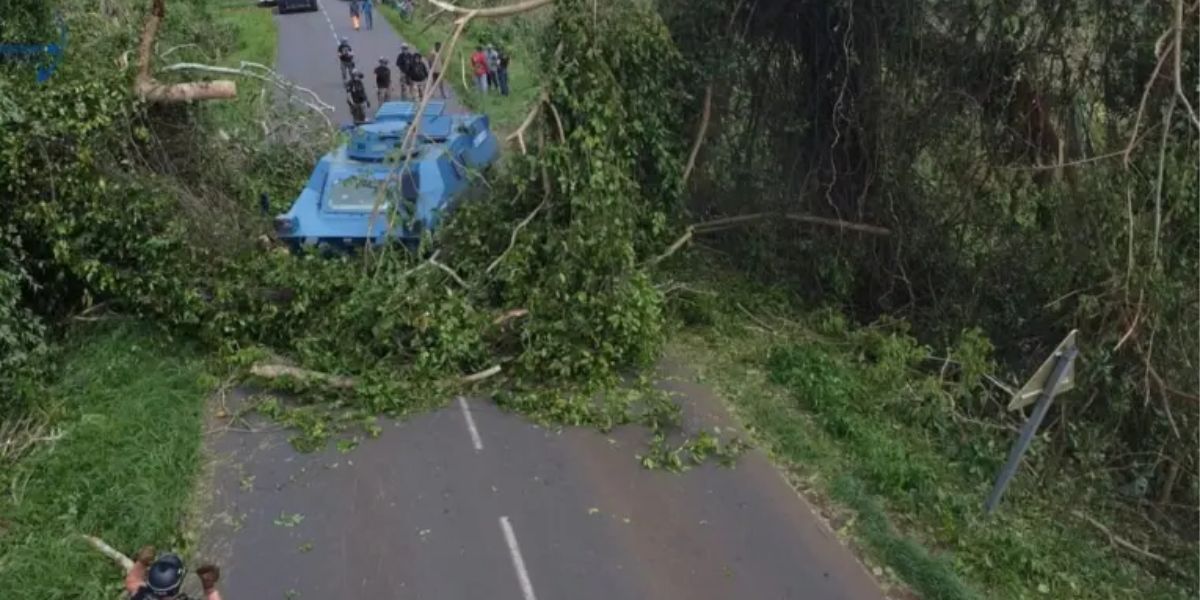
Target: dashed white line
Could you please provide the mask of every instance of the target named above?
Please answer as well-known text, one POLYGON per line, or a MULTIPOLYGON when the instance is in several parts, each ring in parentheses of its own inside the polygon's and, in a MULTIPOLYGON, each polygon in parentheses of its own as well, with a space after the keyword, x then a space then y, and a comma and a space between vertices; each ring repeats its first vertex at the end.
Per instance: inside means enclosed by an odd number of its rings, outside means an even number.
POLYGON ((323 3, 318 0, 318 5, 327 23, 336 42, 340 40, 335 27, 325 8, 323 3))
POLYGON ((472 441, 475 451, 483 450, 483 446, 481 438, 476 426, 470 409, 464 397, 458 396, 458 401, 472 441))
POLYGON ((499 520, 512 559, 524 600, 537 600, 517 542, 514 532, 507 516, 502 516, 499 520))

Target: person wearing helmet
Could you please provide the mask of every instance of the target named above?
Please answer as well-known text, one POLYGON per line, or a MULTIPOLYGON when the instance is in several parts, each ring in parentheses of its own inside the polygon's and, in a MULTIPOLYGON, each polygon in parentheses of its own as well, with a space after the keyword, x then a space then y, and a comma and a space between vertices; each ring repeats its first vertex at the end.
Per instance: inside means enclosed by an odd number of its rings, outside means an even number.
MULTIPOLYGON (((126 574, 125 585, 129 600, 179 599, 187 600, 187 596, 181 593, 186 574, 186 569, 180 556, 170 553, 166 553, 156 556, 153 546, 144 546, 137 554, 133 565, 126 574)), ((205 564, 195 571, 201 582, 205 600, 221 600, 221 595, 215 587, 220 577, 219 567, 209 564, 205 564)))
POLYGON ((407 44, 402 44, 395 64, 399 74, 399 81, 400 95, 402 99, 407 99, 411 94, 411 82, 408 76, 409 65, 411 58, 411 52, 407 44))
POLYGON ((347 38, 342 37, 337 48, 337 53, 341 70, 341 75, 343 82, 346 82, 350 74, 354 69, 354 57, 352 49, 347 38))
POLYGON ((390 81, 391 73, 388 64, 388 60, 384 57, 380 57, 378 66, 374 70, 377 88, 377 101, 381 104, 390 100, 390 81))
POLYGON ((409 80, 412 82, 415 92, 415 99, 420 100, 423 95, 423 89, 429 73, 428 66, 419 51, 414 50, 410 56, 409 67, 407 72, 409 80))
POLYGON ((368 107, 370 106, 363 81, 363 76, 362 71, 353 70, 351 79, 346 85, 347 99, 355 126, 366 121, 364 104, 368 107))

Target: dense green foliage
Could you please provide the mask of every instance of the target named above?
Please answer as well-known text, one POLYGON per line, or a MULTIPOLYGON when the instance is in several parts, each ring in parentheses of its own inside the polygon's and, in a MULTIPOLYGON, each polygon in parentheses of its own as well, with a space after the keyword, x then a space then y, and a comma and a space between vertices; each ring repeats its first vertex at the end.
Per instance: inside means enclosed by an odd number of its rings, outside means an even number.
MULTIPOLYGON (((143 16, 138 2, 65 0, 59 4, 74 33, 66 62, 49 84, 35 88, 27 64, 0 65, 0 419, 25 414, 43 395, 47 335, 62 318, 97 307, 143 315, 219 350, 238 367, 279 355, 309 369, 356 378, 351 390, 284 381, 307 405, 264 404, 262 410, 299 427, 298 444, 314 448, 330 436, 330 417, 403 412, 446 400, 470 373, 500 367, 486 382, 502 404, 546 420, 606 427, 637 420, 661 432, 645 464, 680 467, 680 455, 722 454, 705 438, 671 450, 660 430, 676 420, 676 406, 659 396, 612 392, 622 372, 648 364, 661 351, 670 314, 711 324, 704 297, 681 291, 670 304, 654 269, 688 221, 762 212, 768 218, 692 233, 784 298, 812 300, 884 325, 850 338, 845 355, 787 343, 760 362, 790 394, 788 410, 811 415, 822 433, 863 459, 836 495, 863 515, 865 536, 910 583, 935 597, 963 597, 945 559, 896 539, 884 509, 941 525, 923 531, 932 545, 972 539, 999 554, 953 561, 953 570, 1012 596, 1044 582, 1056 593, 1075 595, 1078 578, 1056 579, 1043 555, 1070 541, 1037 500, 1023 531, 1044 531, 1036 544, 976 524, 974 500, 1002 456, 1014 421, 984 374, 1027 373, 1070 328, 1082 329, 1079 392, 1062 399, 1027 466, 1042 488, 1146 522, 1158 536, 1126 535, 1175 560, 1180 539, 1193 540, 1197 493, 1197 255, 1194 99, 1195 32, 1188 7, 1176 43, 1170 6, 1116 6, 1088 0, 1061 3, 849 0, 558 1, 535 35, 545 99, 526 135, 530 153, 513 155, 435 237, 415 251, 397 246, 340 257, 294 256, 271 246, 268 223, 253 211, 262 192, 282 208, 334 137, 320 122, 273 108, 251 84, 234 104, 146 105, 132 96, 130 59, 143 16), (682 167, 708 85, 713 113, 685 206, 682 167), (784 212, 884 226, 889 234, 873 236, 773 217, 784 212), (900 383, 936 354, 939 378, 900 383), (1178 74, 1171 68, 1174 47, 1182 47, 1178 74)), ((158 45, 179 60, 226 61, 241 57, 236 28, 208 1, 173 0, 158 45)), ((45 3, 15 2, 12 22, 34 31, 50 22, 45 3)), ((515 31, 478 22, 469 39, 501 38, 515 31)), ((1127 590, 1115 569, 1098 590, 1127 590)), ((1143 571, 1174 578, 1173 569, 1151 560, 1143 571)))
POLYGON ((978 380, 965 373, 991 370, 986 343, 975 330, 966 332, 950 348, 963 362, 963 369, 952 369, 913 338, 902 322, 883 320, 868 326, 855 326, 835 310, 799 311, 786 296, 729 276, 692 275, 678 301, 689 324, 672 348, 696 366, 703 380, 727 398, 764 447, 790 469, 798 486, 838 528, 854 533, 870 561, 890 571, 924 598, 1140 597, 1178 598, 1196 586, 1187 569, 1195 557, 1194 546, 1183 540, 1173 540, 1152 529, 1123 528, 1122 535, 1137 546, 1153 545, 1171 567, 1116 546, 1086 518, 1125 524, 1137 511, 1116 500, 1063 501, 1087 498, 1100 477, 1044 477, 1058 469, 1054 445, 1037 439, 997 514, 985 517, 981 507, 1012 439, 1012 431, 953 409, 963 397, 978 397, 978 380))
POLYGON ((75 332, 67 342, 74 347, 63 359, 65 369, 47 393, 48 422, 43 425, 44 449, 4 471, 11 486, 0 499, 0 597, 13 600, 110 599, 117 596, 123 574, 77 535, 94 534, 127 554, 148 543, 185 552, 186 546, 178 535, 191 502, 191 480, 200 467, 201 415, 205 397, 215 383, 198 353, 148 326, 125 325, 75 332))
MULTIPOLYGON (((954 371, 966 360, 949 346, 962 330, 978 327, 994 347, 998 374, 1012 384, 1024 379, 1070 329, 1080 329, 1079 390, 1055 406, 1047 423, 1054 465, 1040 476, 1084 482, 1083 501, 1117 500, 1185 539, 1195 539, 1200 405, 1196 384, 1200 323, 1197 155, 1200 145, 1197 99, 1196 6, 1185 3, 1119 4, 1081 0, 1069 2, 851 1, 673 2, 659 1, 683 53, 696 58, 694 94, 710 83, 714 92, 713 115, 689 207, 699 220, 754 213, 811 215, 888 228, 889 235, 869 235, 780 218, 762 219, 703 235, 704 244, 729 253, 738 269, 816 303, 835 305, 867 321, 883 314, 910 321, 918 337, 954 371)), ((1021 414, 1006 413, 1007 396, 993 387, 979 387, 938 408, 1001 426, 1020 423, 1021 414)))
MULTIPOLYGON (((0 179, 15 199, 3 218, 12 233, 5 241, 29 275, 21 307, 37 307, 41 317, 57 317, 102 302, 122 311, 148 314, 205 340, 242 362, 278 353, 311 369, 359 377, 353 394, 305 387, 309 398, 325 393, 362 410, 400 412, 446 398, 460 377, 497 364, 502 369, 498 382, 512 393, 510 404, 548 418, 606 424, 643 416, 654 424, 669 422, 673 412, 656 396, 634 407, 624 399, 596 402, 593 393, 616 383, 620 369, 646 364, 656 356, 664 337, 662 297, 644 268, 646 257, 660 250, 670 212, 678 203, 682 121, 672 105, 648 101, 650 90, 663 100, 682 95, 677 70, 636 68, 646 56, 673 57, 669 33, 651 9, 632 3, 600 11, 555 10, 537 62, 547 65, 548 99, 529 138, 537 152, 515 158, 490 184, 494 200, 467 205, 435 240, 438 261, 399 246, 342 257, 297 257, 249 243, 267 225, 251 212, 259 193, 289 199, 314 157, 331 139, 308 131, 300 144, 294 133, 253 127, 270 113, 240 99, 236 110, 207 106, 142 105, 129 95, 129 71, 103 69, 98 77, 87 61, 68 61, 67 69, 43 89, 14 89, 12 99, 27 115, 8 122, 0 179), (516 308, 527 312, 514 320, 492 325, 496 317, 516 308), (564 384, 578 386, 576 395, 539 391, 564 384)), ((204 3, 171 3, 159 47, 215 40, 226 53, 234 50, 230 32, 204 3)), ((80 41, 81 50, 111 56, 137 32, 137 15, 122 13, 125 19, 80 41)))

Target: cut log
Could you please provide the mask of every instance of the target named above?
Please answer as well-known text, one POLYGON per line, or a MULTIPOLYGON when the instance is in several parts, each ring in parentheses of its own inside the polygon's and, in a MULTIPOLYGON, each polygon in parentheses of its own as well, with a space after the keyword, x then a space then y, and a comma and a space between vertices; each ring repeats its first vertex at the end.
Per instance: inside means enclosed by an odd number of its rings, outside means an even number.
POLYGON ((355 386, 357 382, 354 378, 329 374, 286 365, 274 364, 258 364, 251 367, 250 371, 251 375, 265 379, 278 379, 288 377, 301 381, 319 383, 340 389, 349 389, 355 386))

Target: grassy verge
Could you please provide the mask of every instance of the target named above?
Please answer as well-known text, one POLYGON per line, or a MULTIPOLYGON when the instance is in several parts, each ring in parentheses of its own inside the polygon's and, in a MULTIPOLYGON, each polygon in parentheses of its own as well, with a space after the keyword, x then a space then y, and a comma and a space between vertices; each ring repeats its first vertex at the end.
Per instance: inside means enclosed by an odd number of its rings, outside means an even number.
POLYGON ((215 4, 218 22, 233 28, 236 40, 236 48, 221 58, 220 65, 237 66, 242 60, 256 62, 269 66, 275 62, 277 47, 277 30, 272 14, 272 10, 259 7, 250 2, 224 0, 215 4))
MULTIPOLYGON (((445 62, 447 71, 444 78, 465 105, 474 110, 487 114, 491 120, 493 129, 502 135, 515 129, 525 117, 531 104, 539 92, 537 47, 535 39, 537 27, 536 17, 522 17, 518 16, 499 23, 474 22, 457 45, 454 55, 445 62), (477 46, 490 43, 505 50, 511 58, 509 70, 510 96, 503 96, 495 93, 481 94, 471 84, 469 57, 477 46), (464 64, 467 70, 464 83, 463 68, 464 64)), ((426 56, 431 52, 435 42, 447 43, 453 32, 453 20, 443 17, 430 26, 427 18, 431 13, 426 3, 420 3, 413 16, 406 20, 391 4, 378 8, 406 43, 414 45, 426 56)))
POLYGON ((1142 545, 1154 542, 1154 531, 1141 531, 1129 517, 1119 517, 1112 502, 1087 490, 1088 482, 1066 475, 1048 476, 1040 443, 1007 495, 999 513, 990 519, 982 515, 981 504, 1013 437, 1007 428, 963 417, 964 407, 983 393, 920 363, 928 352, 894 327, 851 328, 835 311, 801 315, 786 310, 787 302, 753 304, 764 292, 730 293, 738 284, 725 281, 721 297, 685 292, 683 314, 695 324, 678 334, 672 351, 691 362, 731 405, 764 448, 788 469, 795 484, 865 551, 866 557, 927 599, 1004 598, 1183 598, 1194 592, 1195 582, 1187 573, 1187 549, 1171 554, 1175 568, 1138 558, 1072 513, 1089 514, 1142 545))
POLYGON ((142 544, 153 543, 162 548, 180 547, 182 523, 199 464, 202 404, 212 383, 198 354, 143 326, 123 325, 71 336, 63 346, 75 348, 66 355, 60 380, 49 390, 49 426, 62 435, 57 441, 43 443, 27 457, 6 470, 4 485, 8 486, 0 500, 0 597, 7 600, 110 599, 116 596, 122 576, 110 561, 76 538, 81 532, 96 535, 129 554, 142 544))
MULTIPOLYGON (((250 1, 220 0, 213 7, 216 24, 231 34, 232 38, 225 53, 215 63, 221 66, 238 67, 242 61, 254 62, 273 68, 276 59, 278 32, 270 9, 259 7, 250 1)), ((237 99, 231 102, 210 103, 210 108, 218 124, 231 126, 240 122, 240 116, 255 113, 255 103, 270 101, 260 92, 265 84, 257 79, 242 77, 237 79, 239 91, 237 99)))

